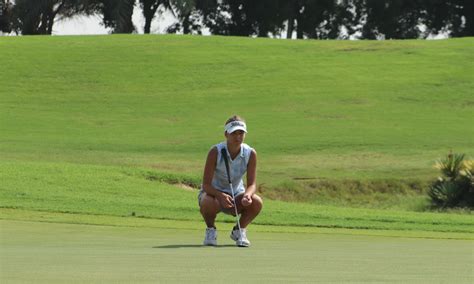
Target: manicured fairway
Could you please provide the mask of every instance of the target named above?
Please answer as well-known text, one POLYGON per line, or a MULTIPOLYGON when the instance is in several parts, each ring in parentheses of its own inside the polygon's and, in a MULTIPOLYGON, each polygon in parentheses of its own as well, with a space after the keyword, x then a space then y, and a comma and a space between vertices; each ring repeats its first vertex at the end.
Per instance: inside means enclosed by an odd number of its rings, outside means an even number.
POLYGON ((217 283, 230 282, 321 282, 345 282, 452 283, 474 283, 473 273, 474 261, 473 254, 474 242, 469 240, 453 240, 364 236, 304 233, 299 234, 250 232, 253 247, 246 249, 234 247, 227 235, 230 225, 220 226, 219 247, 201 247, 202 231, 193 229, 140 228, 61 224, 1 220, 1 283, 33 282, 38 283, 88 283, 111 282, 120 283, 143 282, 157 283, 208 282, 217 283))
POLYGON ((431 167, 434 161, 452 150, 472 155, 474 135, 472 124, 474 77, 474 38, 454 39, 439 41, 289 41, 235 37, 152 36, 115 35, 111 36, 47 37, 6 37, 0 39, 0 121, 0 154, 3 160, 57 162, 68 162, 85 164, 141 166, 168 172, 201 176, 203 163, 210 146, 223 140, 223 122, 235 112, 249 120, 249 134, 246 141, 258 150, 259 156, 259 181, 269 186, 297 178, 365 179, 396 178, 432 179, 438 173, 431 167))
POLYGON ((474 283, 474 220, 471 209, 431 210, 426 189, 439 173, 431 164, 451 150, 472 156, 474 136, 472 117, 474 106, 474 38, 435 41, 297 41, 220 37, 114 35, 93 37, 0 37, 0 192, 0 283, 182 283, 327 282, 474 283), (252 225, 249 235, 254 245, 248 249, 235 248, 227 235, 235 220, 228 216, 219 217, 220 247, 202 247, 203 227, 196 197, 208 148, 224 139, 222 124, 234 112, 247 118, 250 127, 246 142, 258 149, 258 189, 265 201, 264 209, 252 225))

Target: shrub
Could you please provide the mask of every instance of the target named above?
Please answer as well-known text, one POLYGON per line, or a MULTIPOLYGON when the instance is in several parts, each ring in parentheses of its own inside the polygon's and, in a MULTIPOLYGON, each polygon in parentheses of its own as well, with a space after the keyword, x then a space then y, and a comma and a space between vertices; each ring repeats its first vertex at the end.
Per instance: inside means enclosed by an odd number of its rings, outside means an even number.
POLYGON ((454 154, 450 153, 447 157, 436 162, 435 167, 440 170, 443 176, 439 177, 436 181, 431 184, 428 193, 432 201, 434 206, 443 208, 459 206, 464 207, 474 207, 474 198, 473 161, 465 159, 465 154, 454 154))

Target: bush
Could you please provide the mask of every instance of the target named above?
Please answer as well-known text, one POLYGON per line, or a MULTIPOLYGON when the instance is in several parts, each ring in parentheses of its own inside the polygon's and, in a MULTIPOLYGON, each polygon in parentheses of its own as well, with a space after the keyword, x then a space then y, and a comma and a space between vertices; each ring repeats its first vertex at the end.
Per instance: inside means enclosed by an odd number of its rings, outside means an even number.
POLYGON ((451 153, 444 159, 436 161, 435 167, 440 170, 443 176, 438 178, 439 179, 432 183, 428 192, 434 206, 443 208, 459 206, 462 207, 474 207, 474 196, 473 161, 465 159, 465 154, 453 154, 451 153))

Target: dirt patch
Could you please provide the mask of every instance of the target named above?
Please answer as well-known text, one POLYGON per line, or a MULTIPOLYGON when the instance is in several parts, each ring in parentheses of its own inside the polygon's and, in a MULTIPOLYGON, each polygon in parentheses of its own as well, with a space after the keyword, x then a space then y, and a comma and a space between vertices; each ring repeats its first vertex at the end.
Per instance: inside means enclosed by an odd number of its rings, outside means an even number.
POLYGON ((178 187, 182 189, 187 191, 196 192, 198 189, 189 185, 184 184, 180 183, 181 184, 174 184, 178 187))

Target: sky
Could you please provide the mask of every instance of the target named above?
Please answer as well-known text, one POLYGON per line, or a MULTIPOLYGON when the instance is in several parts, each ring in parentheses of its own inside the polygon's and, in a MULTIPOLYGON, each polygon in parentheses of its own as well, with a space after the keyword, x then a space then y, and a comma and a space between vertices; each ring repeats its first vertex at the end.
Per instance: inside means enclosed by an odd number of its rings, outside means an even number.
MULTIPOLYGON (((110 33, 110 29, 106 28, 102 25, 102 18, 98 15, 94 15, 92 16, 76 16, 66 19, 59 19, 55 21, 52 34, 55 35, 85 35, 106 34, 110 33)), ((166 28, 177 21, 171 13, 167 11, 159 11, 152 22, 151 33, 156 34, 165 33, 166 28)), ((138 33, 142 34, 145 20, 139 7, 135 7, 132 17, 132 20, 136 28, 138 33)))

